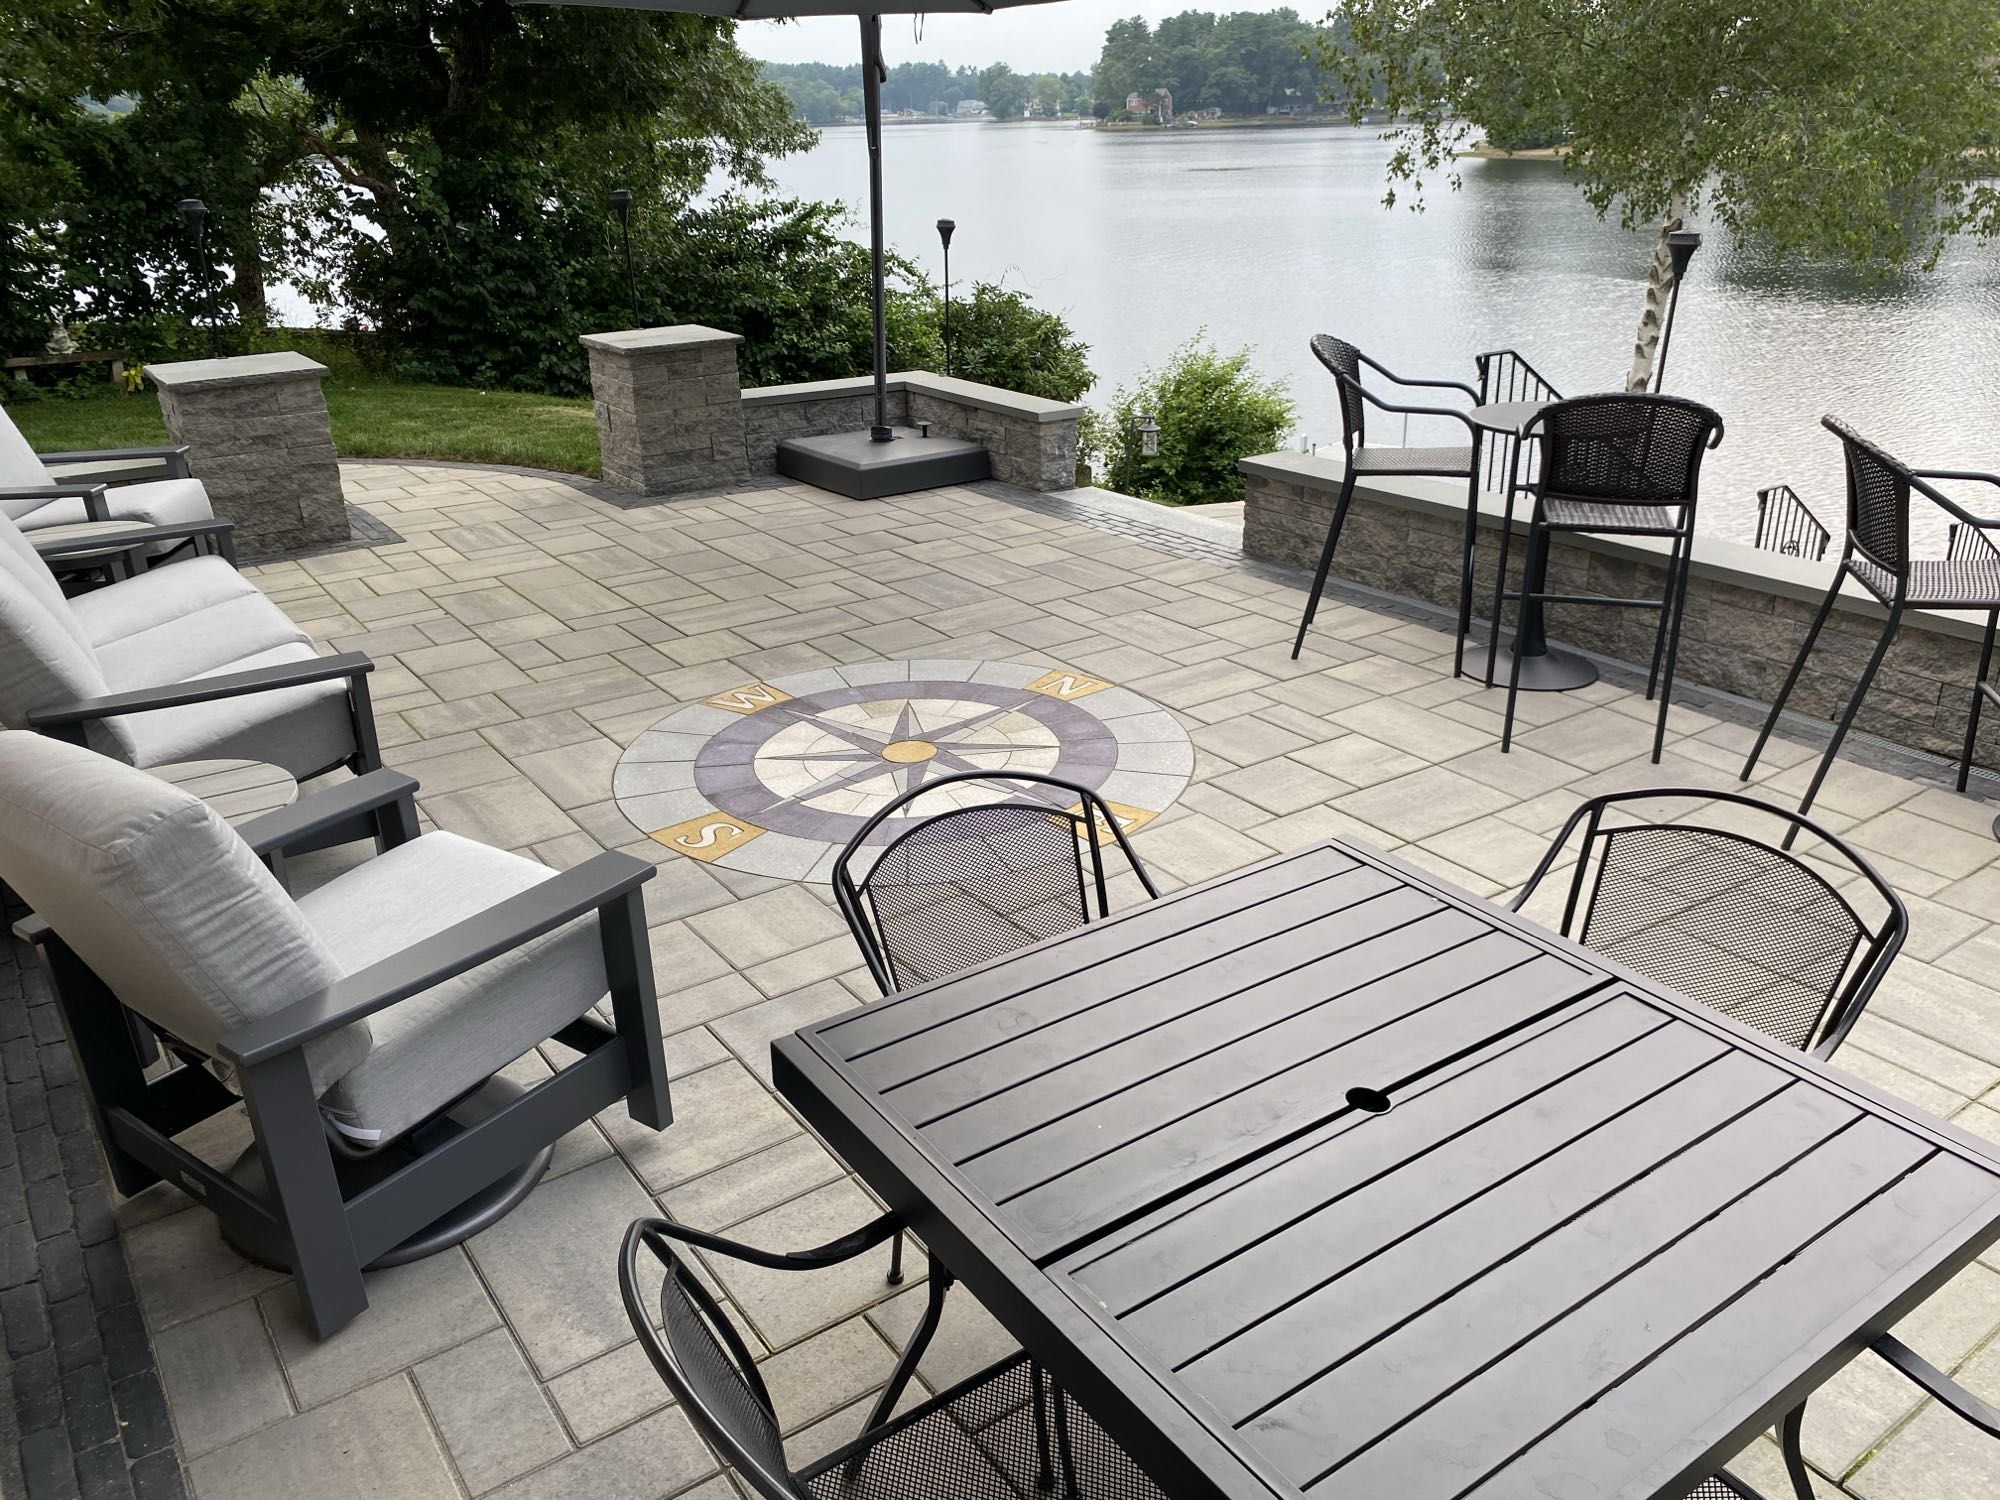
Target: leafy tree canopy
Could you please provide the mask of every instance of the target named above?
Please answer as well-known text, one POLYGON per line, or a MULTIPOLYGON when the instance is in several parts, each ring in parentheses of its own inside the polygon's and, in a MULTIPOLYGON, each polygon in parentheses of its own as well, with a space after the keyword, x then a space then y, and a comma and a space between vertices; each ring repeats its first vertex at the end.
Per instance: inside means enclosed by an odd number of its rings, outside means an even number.
POLYGON ((1096 98, 1119 110, 1129 93, 1153 97, 1161 87, 1171 91, 1176 112, 1213 108, 1235 115, 1309 107, 1317 94, 1317 75, 1308 53, 1318 33, 1293 10, 1285 8, 1263 12, 1216 13, 1189 11, 1164 19, 1155 28, 1138 16, 1111 24, 1092 79, 1096 98))
POLYGON ((1593 205, 1629 226, 1692 214, 1778 252, 1837 258, 1869 272, 1933 260, 1948 236, 2000 232, 2000 194, 1986 153, 2000 137, 2000 11, 1987 0, 1846 0, 1677 0, 1671 4, 1594 0, 1339 0, 1316 51, 1335 93, 1359 102, 1376 90, 1394 117, 1390 200, 1449 167, 1456 151, 1476 131, 1500 140, 1557 139, 1569 146, 1564 166, 1593 205))

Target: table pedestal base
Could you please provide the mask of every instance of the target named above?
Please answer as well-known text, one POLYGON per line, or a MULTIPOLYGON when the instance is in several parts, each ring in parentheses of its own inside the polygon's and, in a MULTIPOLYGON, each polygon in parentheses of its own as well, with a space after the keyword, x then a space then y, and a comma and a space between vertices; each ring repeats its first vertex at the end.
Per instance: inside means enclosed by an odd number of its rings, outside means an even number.
MULTIPOLYGON (((1528 654, 1522 659, 1519 686, 1522 691, 1569 691, 1586 686, 1598 679, 1599 673, 1595 665, 1578 654, 1550 646, 1541 652, 1528 654)), ((1511 638, 1503 636, 1502 645, 1495 662, 1493 686, 1504 691, 1507 686, 1513 652, 1511 638)))

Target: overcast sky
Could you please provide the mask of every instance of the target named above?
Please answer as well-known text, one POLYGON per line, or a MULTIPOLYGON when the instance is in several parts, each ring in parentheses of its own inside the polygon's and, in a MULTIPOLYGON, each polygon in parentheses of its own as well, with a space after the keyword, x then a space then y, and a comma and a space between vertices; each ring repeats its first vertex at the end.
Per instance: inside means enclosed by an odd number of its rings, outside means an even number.
MULTIPOLYGON (((1196 8, 1219 12, 1276 10, 1286 0, 1222 0, 1204 4, 1197 0, 1061 0, 1057 3, 1028 5, 987 14, 921 17, 921 40, 916 40, 911 16, 883 17, 884 53, 890 65, 906 61, 939 61, 954 67, 1005 62, 1021 72, 1071 72, 1094 67, 1106 29, 1116 20, 1140 14, 1153 21, 1196 8)), ((740 22, 737 36, 744 51, 753 56, 781 62, 818 61, 844 64, 858 61, 858 21, 850 16, 782 23, 740 22)), ((1326 7, 1314 0, 1289 0, 1302 16, 1317 21, 1326 7)))

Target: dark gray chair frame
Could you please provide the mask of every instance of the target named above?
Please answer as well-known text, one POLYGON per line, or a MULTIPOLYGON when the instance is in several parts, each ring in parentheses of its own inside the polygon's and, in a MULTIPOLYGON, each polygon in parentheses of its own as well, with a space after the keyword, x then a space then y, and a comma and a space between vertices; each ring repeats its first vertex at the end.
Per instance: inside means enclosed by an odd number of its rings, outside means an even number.
MULTIPOLYGON (((114 1185, 127 1196, 163 1179, 184 1188, 246 1239, 285 1242, 309 1329, 326 1339, 367 1307, 361 1272, 550 1147, 561 1136, 623 1098, 635 1120, 659 1130, 672 1120, 641 886, 656 873, 650 863, 609 851, 221 1038, 214 1055, 231 1066, 249 1115, 266 1188, 257 1194, 175 1142, 173 1136, 239 1102, 182 1041, 164 1038, 184 1065, 149 1081, 141 1041, 151 1025, 130 1012, 53 929, 36 917, 26 924, 58 1006, 114 1185), (588 1012, 551 1038, 582 1057, 351 1194, 336 1177, 336 1157, 356 1154, 331 1139, 311 1084, 303 1046, 589 914, 596 913, 616 1025, 609 1028, 588 1012)), ((328 831, 370 820, 387 847, 417 836, 413 779, 379 770, 240 826, 238 831, 260 858, 318 844, 328 831)), ((405 1141, 441 1117, 441 1110, 397 1139, 405 1141)))
MULTIPOLYGON (((2000 1440, 2000 1409, 1982 1400, 1890 1333, 1881 1333, 1867 1348, 1947 1409, 1989 1436, 2000 1440)), ((1780 1427, 1780 1447, 1796 1500, 1817 1500, 1817 1494, 1801 1450, 1801 1435, 1805 1406, 1804 1402, 1787 1416, 1780 1427)), ((1765 1500, 1761 1493, 1724 1471, 1697 1488, 1689 1500, 1719 1500, 1725 1495, 1741 1500, 1765 1500)))
POLYGON ((2000 692, 1990 680, 1996 633, 2000 628, 2000 596, 1980 601, 1930 599, 1911 591, 1915 560, 1909 552, 1909 501, 1912 493, 1922 495, 1950 515, 1958 528, 1950 538, 1951 560, 1965 560, 1981 548, 2000 569, 2000 549, 1989 534, 2000 529, 2000 519, 1976 516, 1936 488, 1932 480, 1976 482, 2000 487, 2000 475, 1976 471, 1913 469, 1830 414, 1821 423, 1843 443, 1847 480, 1847 523, 1843 550, 1833 578, 1739 777, 1749 780, 1841 591, 1844 580, 1850 577, 1888 610, 1883 630, 1834 729, 1800 805, 1800 812, 1810 810, 1908 609, 1938 608, 1984 610, 1987 616, 1956 782, 1957 791, 1966 791, 1983 706, 1988 699, 2000 705, 2000 692), (1893 478, 1896 492, 1889 515, 1874 514, 1856 460, 1875 464, 1893 478), (1890 557, 1871 549, 1861 536, 1879 537, 1885 523, 1890 557), (1886 593, 1869 577, 1863 565, 1873 566, 1893 581, 1886 593))
MULTIPOLYGON (((1584 923, 1601 888, 1605 864, 1591 857, 1602 841, 1637 827, 1656 826, 1697 830, 1720 841, 1732 840, 1760 847, 1798 867, 1846 910, 1868 942, 1849 963, 1844 983, 1829 995, 1812 1033, 1818 1038, 1807 1051, 1819 1060, 1829 1060, 1856 1023, 1907 938, 1909 919, 1905 904, 1865 857, 1848 842, 1802 814, 1741 793, 1669 786, 1600 794, 1575 808, 1509 908, 1519 912, 1535 893, 1581 826, 1583 835, 1558 930, 1566 937, 1584 923), (1776 849, 1747 835, 1726 829, 1653 820, 1604 829, 1604 813, 1628 804, 1679 800, 1690 804, 1723 803, 1750 808, 1789 828, 1782 845, 1776 849), (1788 852, 1799 830, 1811 833, 1825 849, 1838 854, 1880 899, 1887 913, 1878 927, 1865 920, 1840 890, 1788 852)), ((1669 976, 1649 976, 1671 984, 1669 976)))
POLYGON ((1462 541, 1461 578, 1454 675, 1462 675, 1465 638, 1470 628, 1474 556, 1478 524, 1480 456, 1484 433, 1465 412, 1447 407, 1393 404, 1365 388, 1359 372, 1364 366, 1400 387, 1459 391, 1478 405, 1482 394, 1466 382, 1403 378, 1344 341, 1322 333, 1309 340, 1312 352, 1336 379, 1343 427, 1344 473, 1340 490, 1291 654, 1297 660, 1321 600, 1361 472, 1393 473, 1399 476, 1464 478, 1468 486, 1462 541), (1392 470, 1366 470, 1357 466, 1356 455, 1366 447, 1366 411, 1371 405, 1388 414, 1432 416, 1463 423, 1470 437, 1470 455, 1464 467, 1397 467, 1392 470))
MULTIPOLYGON (((1533 496, 1522 589, 1507 589, 1507 567, 1512 538, 1512 481, 1509 485, 1508 521, 1501 529, 1492 629, 1489 633, 1485 682, 1493 685, 1501 623, 1507 600, 1517 601, 1517 633, 1533 607, 1563 604, 1658 610, 1660 619, 1645 697, 1660 700, 1651 761, 1661 759, 1684 610, 1698 494, 1699 454, 1719 446, 1724 432, 1722 418, 1708 407, 1684 398, 1632 392, 1615 392, 1566 399, 1552 403, 1527 424, 1520 439, 1524 448, 1534 439, 1544 448, 1550 443, 1549 424, 1571 412, 1607 406, 1676 407, 1705 417, 1708 429, 1691 470, 1686 491, 1678 502, 1635 498, 1627 503, 1594 496, 1594 502, 1613 508, 1626 503, 1636 516, 1624 524, 1581 524, 1550 521, 1547 501, 1566 497, 1552 489, 1551 464, 1545 452, 1531 487, 1533 496), (1552 593, 1527 587, 1535 572, 1537 552, 1556 533, 1663 537, 1671 540, 1667 575, 1661 599, 1552 593), (1642 509, 1679 509, 1678 521, 1667 528, 1637 518, 1642 509)), ((1521 654, 1516 650, 1511 661, 1500 748, 1509 752, 1519 693, 1521 654)))
POLYGON ((956 817, 977 814, 982 808, 954 809, 914 823, 883 848, 875 864, 857 881, 850 873, 850 864, 872 833, 899 810, 947 785, 971 782, 1027 784, 1051 788, 1076 798, 1082 811, 1074 813, 1050 803, 1046 809, 1052 817, 1068 817, 1076 826, 1078 894, 1087 921, 1089 896, 1094 891, 1100 920, 1111 915, 1099 823, 1110 830, 1117 846, 1151 899, 1160 894, 1132 847, 1117 818, 1097 793, 1073 783, 1039 773, 974 771, 938 777, 892 799, 867 820, 842 851, 833 868, 831 882, 838 905, 880 991, 886 995, 897 990, 892 953, 868 910, 870 881, 875 869, 900 843, 920 831, 956 817), (1086 875, 1082 851, 1089 849, 1090 869, 1086 875))

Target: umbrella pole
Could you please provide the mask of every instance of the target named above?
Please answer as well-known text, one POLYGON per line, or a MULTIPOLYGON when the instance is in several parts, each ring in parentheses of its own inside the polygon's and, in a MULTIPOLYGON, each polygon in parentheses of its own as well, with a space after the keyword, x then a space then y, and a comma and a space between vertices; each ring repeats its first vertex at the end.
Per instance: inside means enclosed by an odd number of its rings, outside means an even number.
POLYGON ((869 166, 872 269, 873 367, 875 387, 875 413, 870 435, 875 442, 888 442, 895 436, 888 423, 886 379, 887 373, 884 268, 883 192, 881 168, 881 116, 880 89, 882 64, 880 15, 863 14, 860 18, 862 49, 864 113, 869 166))

